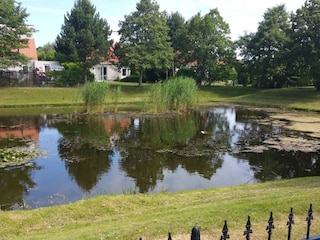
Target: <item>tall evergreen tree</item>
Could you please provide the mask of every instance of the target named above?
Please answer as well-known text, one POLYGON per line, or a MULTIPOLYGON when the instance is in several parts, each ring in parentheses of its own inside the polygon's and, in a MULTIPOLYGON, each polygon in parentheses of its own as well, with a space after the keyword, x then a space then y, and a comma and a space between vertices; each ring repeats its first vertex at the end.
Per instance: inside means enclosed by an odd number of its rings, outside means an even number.
POLYGON ((22 7, 20 3, 17 3, 13 0, 0 0, 0 69, 6 69, 11 66, 16 66, 27 61, 27 57, 19 53, 19 49, 27 48, 28 44, 27 37, 30 37, 34 31, 34 29, 27 25, 26 22, 28 15, 25 8, 22 7))
POLYGON ((139 86, 142 86, 142 78, 145 70, 151 69, 166 70, 170 68, 174 55, 173 49, 172 49, 168 33, 169 30, 166 24, 166 20, 165 13, 159 11, 159 6, 155 1, 147 0, 141 0, 136 6, 137 10, 129 15, 125 16, 125 20, 119 23, 120 28, 119 33, 121 35, 118 50, 120 50, 119 56, 121 64, 126 64, 139 71, 139 86))
POLYGON ((107 57, 108 52, 112 41, 108 40, 111 34, 110 28, 106 20, 101 18, 100 17, 99 13, 96 13, 96 7, 88 0, 76 0, 74 7, 64 18, 64 24, 55 42, 56 58, 62 62, 75 62, 83 69, 83 78, 84 82, 87 82, 87 75, 90 68, 100 62, 102 57, 107 57))

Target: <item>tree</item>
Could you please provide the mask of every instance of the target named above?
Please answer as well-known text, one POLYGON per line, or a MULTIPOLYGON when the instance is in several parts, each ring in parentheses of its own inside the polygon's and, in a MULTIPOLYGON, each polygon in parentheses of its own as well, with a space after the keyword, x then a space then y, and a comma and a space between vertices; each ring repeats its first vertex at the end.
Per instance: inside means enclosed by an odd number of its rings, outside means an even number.
POLYGON ((229 26, 223 19, 217 9, 213 9, 207 14, 202 17, 199 13, 193 17, 191 19, 187 24, 185 33, 184 48, 184 55, 188 63, 192 63, 196 73, 198 86, 203 82, 211 83, 223 75, 228 73, 231 66, 230 64, 235 55, 232 41, 229 36, 230 32, 229 26))
POLYGON ((281 87, 286 84, 286 74, 288 50, 288 44, 290 40, 290 34, 289 36, 290 28, 289 15, 286 11, 284 5, 280 5, 269 9, 265 12, 263 21, 259 23, 258 30, 256 34, 247 34, 238 41, 238 46, 240 50, 240 53, 246 62, 251 70, 251 75, 255 80, 257 87, 281 87))
POLYGON ((28 41, 27 37, 30 37, 34 31, 34 29, 27 25, 26 22, 28 15, 25 8, 22 7, 20 3, 17 3, 13 0, 0 0, 0 69, 6 69, 11 66, 16 66, 27 61, 27 57, 19 53, 19 49, 26 48, 28 47, 28 41))
POLYGON ((167 16, 167 26, 169 27, 169 31, 168 33, 171 40, 173 49, 175 54, 173 63, 172 68, 173 75, 174 77, 175 73, 176 68, 180 68, 182 65, 184 61, 183 56, 183 41, 179 41, 181 40, 180 38, 183 34, 185 30, 185 20, 183 16, 178 12, 173 12, 175 13, 171 13, 171 15, 167 16))
POLYGON ((38 47, 37 50, 38 60, 45 61, 54 61, 55 59, 55 51, 54 44, 52 43, 48 43, 43 46, 38 47))
POLYGON ((295 15, 292 16, 292 26, 293 34, 292 38, 293 43, 292 50, 293 56, 296 60, 294 63, 295 68, 292 69, 301 74, 300 75, 299 78, 311 78, 314 85, 319 92, 320 88, 320 36, 319 32, 320 26, 320 0, 306 0, 305 4, 301 8, 297 10, 295 15))
POLYGON ((141 0, 136 6, 137 11, 134 12, 129 15, 125 16, 125 20, 119 23, 120 28, 119 33, 121 35, 119 44, 118 53, 120 64, 130 66, 139 72, 139 86, 142 86, 142 78, 145 70, 152 69, 167 70, 171 65, 174 55, 174 53, 169 41, 168 30, 166 23, 165 13, 159 11, 159 6, 156 2, 149 0, 141 0))
POLYGON ((111 34, 110 28, 106 20, 102 19, 98 13, 96 13, 96 8, 91 4, 89 0, 76 0, 74 7, 64 18, 64 24, 55 42, 56 58, 62 62, 76 62, 82 69, 84 82, 87 82, 87 75, 90 68, 101 62, 101 58, 106 57, 112 41, 108 40, 111 34))

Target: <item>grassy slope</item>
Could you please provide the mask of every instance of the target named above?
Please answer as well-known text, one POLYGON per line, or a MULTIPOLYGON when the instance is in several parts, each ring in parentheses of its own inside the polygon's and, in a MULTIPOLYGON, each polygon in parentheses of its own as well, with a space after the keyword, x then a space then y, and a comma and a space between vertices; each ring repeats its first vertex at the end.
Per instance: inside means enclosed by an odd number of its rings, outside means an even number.
POLYGON ((286 239, 287 228, 286 223, 291 206, 293 207, 295 223, 293 227, 292 239, 298 239, 304 237, 306 226, 305 220, 310 201, 313 203, 314 217, 311 234, 320 233, 320 177, 307 178, 297 179, 213 189, 188 191, 177 193, 162 193, 156 194, 99 196, 93 199, 79 201, 71 204, 27 211, 20 211, 0 212, 0 220, 1 224, 0 233, 1 239, 140 239, 165 239, 168 231, 172 232, 173 239, 190 239, 191 228, 196 224, 200 227, 203 239, 216 239, 220 237, 224 221, 227 220, 231 239, 244 239, 243 234, 248 214, 251 218, 253 232, 252 239, 267 239, 266 227, 270 211, 274 213, 275 228, 271 239, 286 239))

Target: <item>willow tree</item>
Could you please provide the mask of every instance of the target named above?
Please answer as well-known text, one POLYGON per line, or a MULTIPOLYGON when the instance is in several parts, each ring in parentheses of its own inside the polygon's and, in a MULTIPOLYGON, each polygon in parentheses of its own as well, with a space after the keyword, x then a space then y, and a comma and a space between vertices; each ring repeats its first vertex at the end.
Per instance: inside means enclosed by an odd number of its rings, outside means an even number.
POLYGON ((87 76, 89 69, 100 62, 102 57, 107 57, 111 42, 108 40, 111 35, 111 30, 106 20, 100 17, 99 13, 97 13, 94 4, 93 6, 89 0, 77 0, 74 5, 74 8, 64 16, 64 24, 55 42, 56 59, 62 62, 75 62, 83 69, 83 78, 84 82, 87 82, 87 76))
POLYGON ((119 23, 120 31, 119 29, 120 39, 119 45, 121 52, 119 55, 120 64, 129 66, 135 69, 139 72, 139 86, 142 86, 142 79, 145 70, 153 69, 160 70, 166 70, 170 68, 173 60, 174 54, 168 33, 169 29, 166 23, 166 14, 159 11, 159 6, 156 2, 149 0, 141 0, 136 6, 136 11, 128 15, 126 15, 124 20, 119 23))
POLYGON ((20 3, 17 3, 13 0, 0 0, 0 69, 6 69, 11 66, 16 66, 27 61, 27 57, 19 53, 19 49, 26 48, 28 47, 28 40, 27 38, 31 36, 34 31, 34 29, 27 25, 26 22, 28 15, 25 8, 22 7, 20 3))

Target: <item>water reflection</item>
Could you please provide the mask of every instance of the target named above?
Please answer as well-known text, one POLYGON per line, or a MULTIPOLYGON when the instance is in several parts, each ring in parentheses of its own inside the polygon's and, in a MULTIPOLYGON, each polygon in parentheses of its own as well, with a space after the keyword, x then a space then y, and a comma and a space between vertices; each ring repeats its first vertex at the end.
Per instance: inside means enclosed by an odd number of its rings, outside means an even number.
POLYGON ((16 208, 21 208, 19 207, 26 208, 25 203, 23 197, 24 196, 29 194, 28 190, 35 187, 36 183, 32 179, 32 171, 33 171, 31 167, 26 166, 24 167, 14 168, 3 171, 1 169, 0 188, 0 196, 1 210, 6 209, 13 207, 16 208))
POLYGON ((248 146, 261 144, 274 135, 287 134, 281 126, 265 121, 268 117, 264 111, 252 111, 242 108, 217 108, 208 110, 195 111, 180 115, 173 115, 161 117, 153 116, 105 115, 101 116, 73 115, 45 115, 34 117, 0 117, 0 147, 4 148, 33 142, 39 149, 47 152, 46 157, 40 157, 31 162, 35 165, 0 169, 1 180, 0 191, 0 201, 1 209, 11 209, 27 205, 33 208, 65 203, 100 194, 131 192, 158 192, 163 190, 172 191, 233 185, 285 178, 320 175, 320 168, 317 169, 318 153, 287 152, 268 149, 260 153, 242 151, 248 146))

